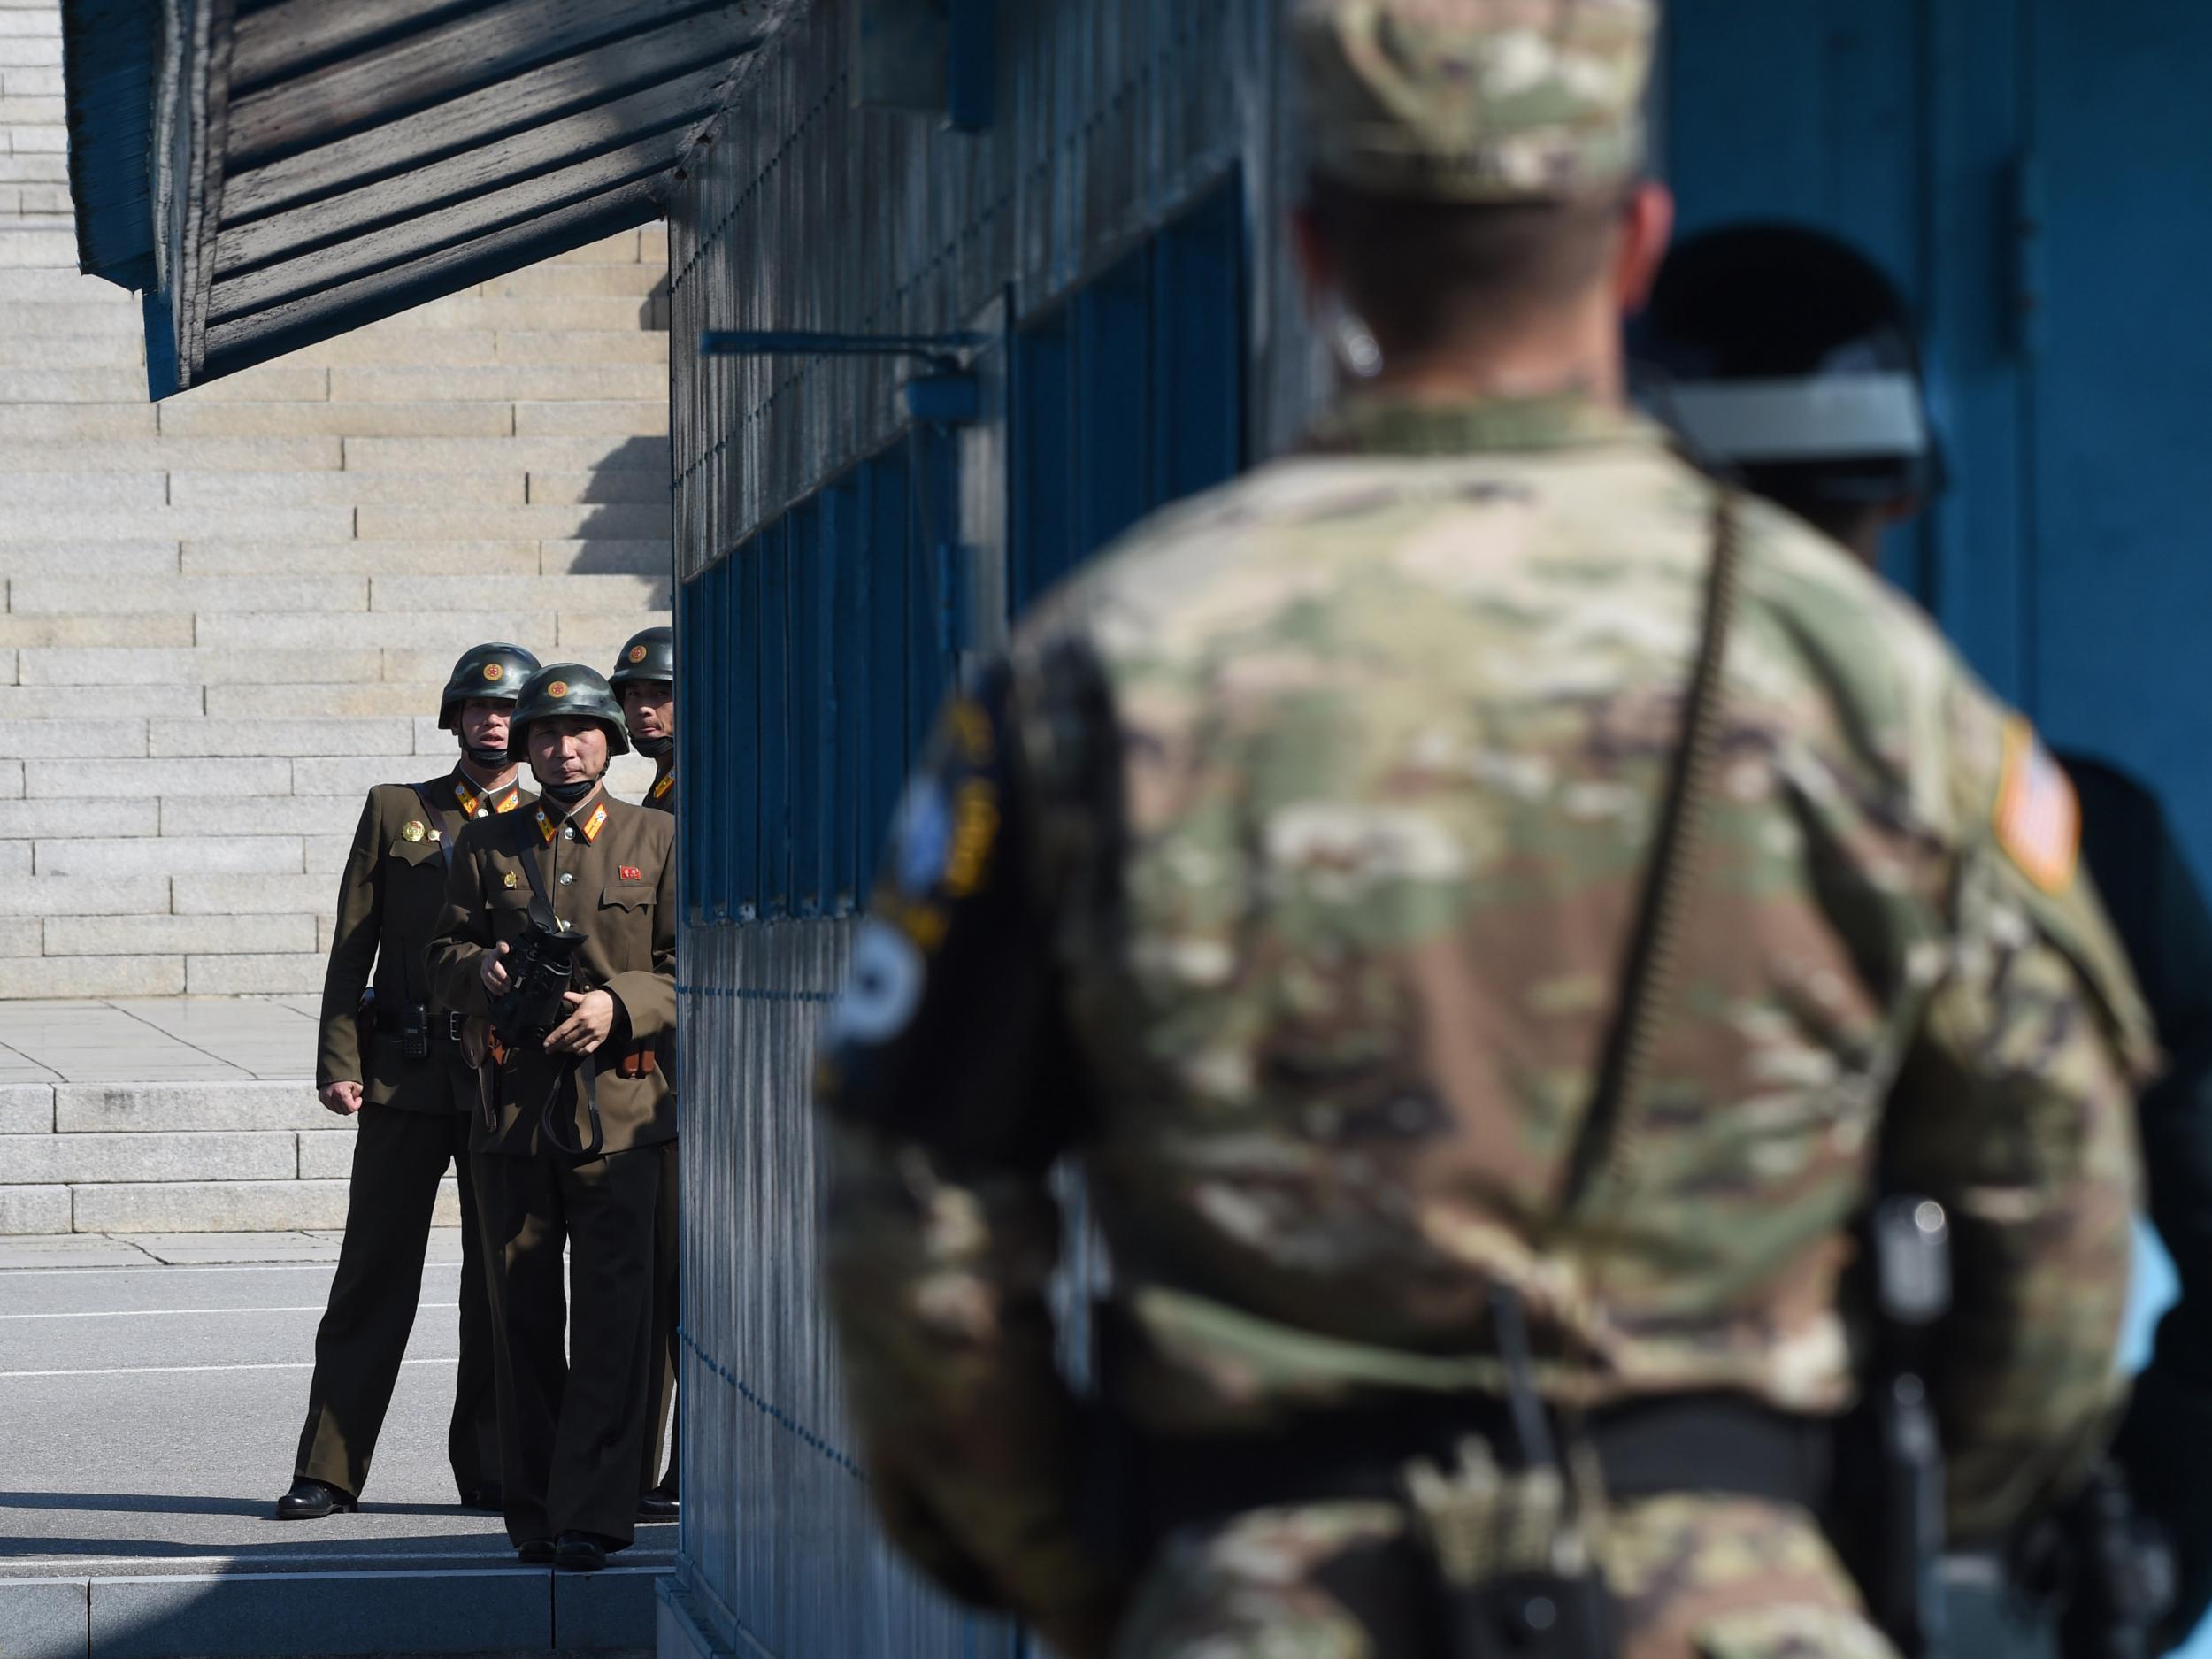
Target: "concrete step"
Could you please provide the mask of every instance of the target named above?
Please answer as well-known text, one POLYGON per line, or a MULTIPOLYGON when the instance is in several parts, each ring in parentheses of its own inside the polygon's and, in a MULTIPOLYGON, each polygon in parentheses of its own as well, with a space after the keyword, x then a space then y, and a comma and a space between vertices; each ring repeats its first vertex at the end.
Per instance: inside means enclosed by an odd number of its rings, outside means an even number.
MULTIPOLYGON (((82 1233, 153 1232, 191 1233, 342 1229, 345 1224, 349 1179, 295 1179, 86 1185, 63 1188, 69 1194, 73 1231, 82 1233)), ((442 1187, 433 1225, 458 1225, 458 1193, 449 1177, 442 1187)))
POLYGON ((11 1659, 158 1659, 186 1653, 209 1659, 280 1659, 297 1652, 302 1631, 313 1631, 331 1655, 515 1656, 651 1652, 656 1640, 657 1583, 674 1564, 666 1553, 634 1548, 604 1571, 581 1575, 516 1566, 511 1551, 495 1545, 476 1551, 480 1563, 396 1561, 390 1554, 310 1555, 276 1563, 259 1548, 179 1559, 114 1558, 38 1578, 0 1578, 0 1622, 12 1632, 11 1659))

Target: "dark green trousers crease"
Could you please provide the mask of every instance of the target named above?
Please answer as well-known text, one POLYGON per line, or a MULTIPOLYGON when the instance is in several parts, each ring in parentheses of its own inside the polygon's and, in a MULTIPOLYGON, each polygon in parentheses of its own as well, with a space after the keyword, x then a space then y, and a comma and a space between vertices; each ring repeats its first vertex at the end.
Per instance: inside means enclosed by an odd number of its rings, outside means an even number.
POLYGON ((465 1495, 498 1479, 498 1448, 489 1309, 469 1164, 469 1115, 461 1112, 426 1113, 368 1104, 359 1112, 344 1240, 327 1306, 315 1339, 315 1369, 294 1473, 361 1494, 413 1327, 439 1185, 450 1164, 459 1174, 463 1254, 459 1288, 459 1350, 447 1449, 458 1495, 465 1495))
POLYGON ((672 1497, 678 1496, 680 1424, 677 1412, 677 1379, 681 1369, 679 1351, 680 1234, 679 1201, 678 1141, 660 1147, 663 1165, 654 1230, 653 1322, 648 1398, 650 1413, 641 1473, 641 1490, 672 1497), (671 1420, 675 1419, 678 1439, 669 1440, 671 1420))
POLYGON ((516 1543, 583 1530, 625 1545, 633 1539, 649 1423, 656 1213, 664 1149, 657 1143, 580 1163, 556 1156, 517 1156, 480 1152, 473 1156, 491 1302, 507 1531, 516 1543), (572 1249, 565 1295, 563 1240, 572 1249))

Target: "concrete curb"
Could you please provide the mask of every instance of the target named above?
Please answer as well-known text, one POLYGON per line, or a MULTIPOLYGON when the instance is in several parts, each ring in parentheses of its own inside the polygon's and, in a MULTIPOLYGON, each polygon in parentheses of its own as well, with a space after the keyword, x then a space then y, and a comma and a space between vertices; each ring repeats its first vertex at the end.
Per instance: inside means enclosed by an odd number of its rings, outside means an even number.
POLYGON ((618 1567, 583 1576, 512 1566, 475 1570, 149 1575, 0 1579, 0 1623, 9 1659, 291 1659, 294 1655, 602 1654, 649 1651, 655 1645, 658 1567, 618 1567))

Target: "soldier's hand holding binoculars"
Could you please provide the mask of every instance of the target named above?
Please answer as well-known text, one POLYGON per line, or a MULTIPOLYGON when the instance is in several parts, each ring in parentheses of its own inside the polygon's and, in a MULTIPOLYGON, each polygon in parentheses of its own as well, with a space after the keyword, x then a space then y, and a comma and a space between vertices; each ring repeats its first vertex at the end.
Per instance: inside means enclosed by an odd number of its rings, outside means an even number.
POLYGON ((544 1047, 549 1053, 584 1056, 591 1054, 605 1042, 613 1027, 616 1006, 612 995, 603 989, 584 993, 568 992, 563 996, 570 1010, 569 1018, 546 1037, 544 1047))
POLYGON ((508 988, 511 976, 503 960, 510 951, 510 946, 503 941, 481 958, 480 977, 488 994, 495 998, 508 988))

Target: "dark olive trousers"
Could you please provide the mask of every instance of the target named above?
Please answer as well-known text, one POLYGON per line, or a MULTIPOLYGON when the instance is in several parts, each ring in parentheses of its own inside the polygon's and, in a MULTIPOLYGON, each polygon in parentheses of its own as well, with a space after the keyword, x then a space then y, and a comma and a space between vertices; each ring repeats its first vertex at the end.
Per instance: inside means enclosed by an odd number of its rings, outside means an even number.
POLYGON ((661 1147, 663 1167, 655 1219, 653 1320, 649 1397, 651 1412, 642 1467, 642 1490, 673 1499, 680 1491, 680 1420, 677 1411, 677 1379, 681 1366, 679 1348, 680 1233, 676 1141, 661 1147), (675 1436, 670 1439, 671 1418, 675 1418, 675 1436))
POLYGON ((557 1156, 516 1156, 479 1152, 472 1159, 491 1300, 507 1532, 516 1544, 581 1530, 623 1546, 633 1539, 649 1425, 654 1295, 655 1220, 664 1151, 657 1144, 580 1162, 557 1156), (564 1291, 563 1241, 571 1248, 568 1294, 564 1291))
POLYGON ((358 1495, 363 1489, 416 1317, 428 1239, 440 1183, 449 1164, 459 1173, 463 1257, 459 1290, 459 1357, 448 1440, 449 1457, 460 1495, 465 1498, 498 1480, 499 1466, 489 1310, 468 1152, 471 1117, 465 1112, 426 1113, 365 1104, 358 1114, 345 1235, 326 1309, 317 1333, 313 1378, 294 1473, 358 1495))

